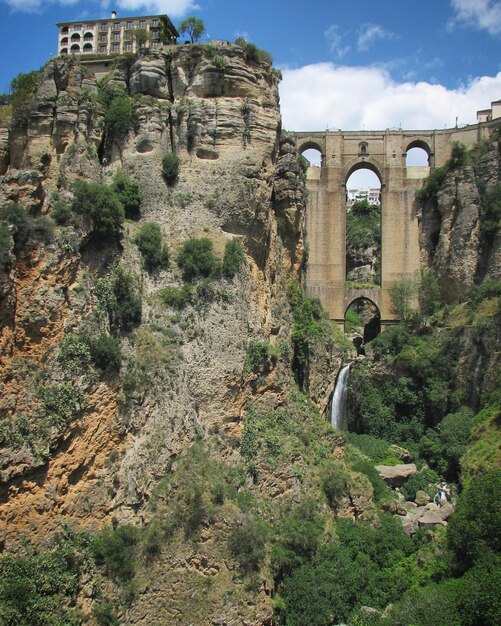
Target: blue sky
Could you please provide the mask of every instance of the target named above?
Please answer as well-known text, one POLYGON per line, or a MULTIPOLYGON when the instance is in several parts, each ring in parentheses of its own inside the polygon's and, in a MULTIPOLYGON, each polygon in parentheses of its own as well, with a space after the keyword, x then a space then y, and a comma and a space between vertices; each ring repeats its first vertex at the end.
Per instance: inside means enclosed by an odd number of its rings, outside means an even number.
POLYGON ((241 35, 271 52, 276 66, 282 69, 284 77, 281 87, 282 113, 285 127, 293 130, 405 128, 441 128, 455 124, 474 123, 476 109, 489 107, 491 100, 501 99, 501 0, 315 0, 244 0, 86 0, 0 0, 0 91, 7 91, 11 79, 19 72, 39 68, 56 50, 57 33, 54 22, 108 16, 112 8, 121 16, 150 13, 167 13, 175 24, 188 15, 196 15, 204 20, 209 38, 232 40, 241 35))

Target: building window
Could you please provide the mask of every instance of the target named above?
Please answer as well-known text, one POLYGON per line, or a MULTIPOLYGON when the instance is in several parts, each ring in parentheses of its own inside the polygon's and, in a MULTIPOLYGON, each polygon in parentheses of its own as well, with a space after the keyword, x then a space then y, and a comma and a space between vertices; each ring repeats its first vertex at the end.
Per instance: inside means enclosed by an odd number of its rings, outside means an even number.
POLYGON ((146 27, 146 23, 145 20, 140 20, 139 23, 139 28, 144 28, 146 27))
POLYGON ((106 23, 102 23, 101 25, 100 23, 99 29, 102 31, 107 31, 108 29, 108 24, 106 23))
POLYGON ((78 31, 82 29, 82 25, 80 24, 76 25, 75 24, 72 28, 73 31, 78 31))
POLYGON ((154 38, 158 38, 159 32, 158 30, 150 30, 151 37, 154 38))
POLYGON ((159 43, 158 41, 154 41, 151 43, 151 47, 154 49, 158 48, 158 43, 159 43))
POLYGON ((127 21, 126 24, 126 28, 128 29, 132 29, 133 25, 133 22, 131 21, 127 21))
POLYGON ((119 41, 120 39, 120 33, 112 33, 112 40, 115 41, 119 41))
POLYGON ((120 50, 120 44, 118 43, 113 43, 111 46, 111 51, 114 52, 119 52, 120 50))
POLYGON ((158 26, 159 22, 159 19, 157 18, 153 18, 155 19, 152 19, 151 25, 154 27, 158 26))
POLYGON ((100 34, 99 37, 99 41, 102 42, 106 43, 107 41, 107 34, 100 34))
POLYGON ((132 52, 132 43, 128 42, 127 41, 124 45, 124 51, 128 52, 132 52))
POLYGON ((100 45, 100 48, 99 49, 100 53, 106 53, 107 51, 107 46, 105 45, 100 45))
POLYGON ((120 30, 120 22, 113 22, 112 25, 112 29, 115 30, 120 30))

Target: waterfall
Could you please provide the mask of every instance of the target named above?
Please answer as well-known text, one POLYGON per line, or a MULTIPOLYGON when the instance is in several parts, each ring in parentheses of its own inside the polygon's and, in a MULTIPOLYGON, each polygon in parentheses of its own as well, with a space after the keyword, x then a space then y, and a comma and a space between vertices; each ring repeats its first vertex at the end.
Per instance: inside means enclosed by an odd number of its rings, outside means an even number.
POLYGON ((334 392, 332 397, 331 414, 331 424, 333 428, 341 429, 345 427, 345 421, 346 401, 348 385, 348 379, 350 364, 342 368, 339 373, 337 378, 334 392))

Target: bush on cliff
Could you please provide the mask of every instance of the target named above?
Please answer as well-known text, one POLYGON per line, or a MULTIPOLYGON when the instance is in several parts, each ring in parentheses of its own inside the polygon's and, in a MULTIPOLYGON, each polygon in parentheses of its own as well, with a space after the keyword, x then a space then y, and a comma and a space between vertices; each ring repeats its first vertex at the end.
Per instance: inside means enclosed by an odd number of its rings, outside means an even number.
POLYGON ((72 210, 86 219, 90 220, 93 232, 101 236, 106 237, 117 236, 125 217, 123 205, 110 187, 97 183, 81 181, 77 181, 74 185, 73 189, 74 197, 72 204, 72 210))
POLYGON ((179 157, 172 153, 168 152, 163 156, 162 161, 162 175, 167 185, 172 186, 176 182, 178 175, 180 162, 179 157))
POLYGON ((125 176, 121 170, 118 170, 114 177, 111 187, 113 191, 124 207, 125 217, 128 219, 138 219, 140 216, 140 208, 142 200, 142 195, 140 191, 138 183, 125 176))
POLYGON ((237 239, 231 239, 226 243, 224 253, 222 268, 223 275, 229 278, 233 278, 241 266, 245 261, 245 253, 241 242, 237 239))
POLYGON ((200 277, 209 277, 219 272, 220 268, 220 263, 214 253, 212 241, 207 238, 191 238, 184 242, 177 256, 177 263, 182 271, 184 281, 191 282, 200 277))
POLYGON ((162 242, 162 233, 159 225, 152 222, 147 222, 141 226, 135 241, 140 251, 143 258, 145 268, 150 272, 162 267, 167 267, 169 260, 168 247, 162 242))

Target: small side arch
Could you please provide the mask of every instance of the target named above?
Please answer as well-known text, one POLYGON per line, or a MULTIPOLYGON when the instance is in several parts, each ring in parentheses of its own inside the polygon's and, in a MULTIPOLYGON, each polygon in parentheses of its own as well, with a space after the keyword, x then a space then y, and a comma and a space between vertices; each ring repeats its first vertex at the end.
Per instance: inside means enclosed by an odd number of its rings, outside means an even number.
POLYGON ((364 296, 360 296, 352 300, 347 307, 344 314, 345 324, 345 331, 353 335, 353 342, 357 350, 357 354, 365 354, 365 345, 375 338, 381 331, 381 315, 380 310, 376 303, 368 297, 364 296))
POLYGON ((83 47, 83 52, 86 53, 90 53, 93 51, 93 47, 91 43, 85 43, 83 47))
POLYGON ((70 49, 70 53, 73 54, 80 54, 80 46, 77 44, 73 44, 70 49))
POLYGON ((81 39, 80 34, 76 33, 75 33, 71 35, 71 42, 80 42, 81 39))

